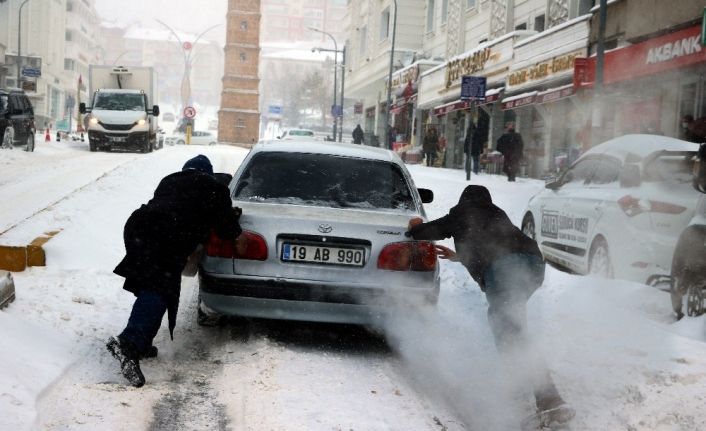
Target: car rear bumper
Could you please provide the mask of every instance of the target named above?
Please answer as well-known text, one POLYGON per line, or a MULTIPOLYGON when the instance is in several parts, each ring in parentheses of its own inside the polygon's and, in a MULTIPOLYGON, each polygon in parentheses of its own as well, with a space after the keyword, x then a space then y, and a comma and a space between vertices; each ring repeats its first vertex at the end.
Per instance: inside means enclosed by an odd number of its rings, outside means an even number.
POLYGON ((438 286, 426 288, 399 287, 392 289, 369 286, 353 286, 334 283, 304 282, 258 277, 218 277, 201 271, 199 277, 200 293, 201 299, 205 306, 220 314, 262 318, 340 323, 369 324, 382 322, 397 304, 436 304, 439 292, 438 286))

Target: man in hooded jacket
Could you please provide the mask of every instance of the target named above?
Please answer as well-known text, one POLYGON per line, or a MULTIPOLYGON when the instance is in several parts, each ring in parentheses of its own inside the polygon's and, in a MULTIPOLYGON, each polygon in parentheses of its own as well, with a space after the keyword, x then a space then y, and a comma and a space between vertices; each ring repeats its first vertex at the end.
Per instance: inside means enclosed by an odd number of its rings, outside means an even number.
POLYGON ((187 161, 182 170, 162 179, 150 201, 132 213, 124 226, 124 239, 126 255, 115 269, 115 273, 125 278, 124 289, 134 294, 136 299, 126 327, 120 335, 109 339, 107 347, 113 356, 120 361, 122 373, 133 386, 140 387, 146 382, 139 366, 139 358, 156 356, 156 348, 151 344, 158 331, 163 317, 167 311, 170 336, 173 336, 180 293, 181 273, 191 253, 206 240, 211 229, 221 238, 234 240, 241 232, 239 224, 240 208, 233 208, 228 187, 216 181, 210 161, 202 154, 187 161))
POLYGON ((470 185, 464 189, 457 205, 451 208, 448 215, 430 222, 411 225, 408 234, 416 240, 439 240, 453 236, 456 252, 440 245, 436 246, 439 257, 461 262, 486 295, 489 304, 488 319, 498 351, 510 354, 515 357, 523 356, 523 362, 529 368, 538 412, 557 412, 558 420, 569 421, 574 412, 567 406, 555 387, 548 370, 536 353, 530 348, 526 335, 526 304, 530 297, 541 285, 544 278, 545 264, 536 242, 522 233, 509 219, 504 211, 492 203, 489 191, 484 186, 470 185))

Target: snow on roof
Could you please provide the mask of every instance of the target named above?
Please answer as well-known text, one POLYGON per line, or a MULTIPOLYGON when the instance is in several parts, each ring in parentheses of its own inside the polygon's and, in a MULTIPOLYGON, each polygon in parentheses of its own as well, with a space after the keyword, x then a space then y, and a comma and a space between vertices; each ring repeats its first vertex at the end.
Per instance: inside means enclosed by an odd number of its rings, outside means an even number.
POLYGON ((592 15, 590 14, 586 14, 567 21, 561 24, 557 25, 535 35, 529 37, 518 42, 514 44, 514 48, 517 48, 557 32, 573 25, 580 22, 589 20, 592 15))
MULTIPOLYGON (((598 3, 590 9, 590 12, 593 13, 597 12, 600 8, 600 3, 598 3)), ((608 0, 607 3, 608 7, 610 5, 618 2, 622 0, 608 0)))
POLYGON ((636 161, 641 160, 658 151, 698 151, 699 145, 697 144, 661 135, 641 134, 630 134, 615 138, 598 145, 587 151, 584 155, 608 154, 616 157, 624 161, 629 157, 636 161))
POLYGON ((536 96, 538 93, 538 91, 530 91, 532 92, 528 92, 520 94, 507 97, 502 100, 502 103, 513 101, 519 99, 520 99, 531 96, 536 96))
POLYGON ((399 162, 399 158, 391 151, 379 148, 343 143, 335 143, 311 140, 312 141, 300 140, 285 141, 275 140, 262 140, 252 148, 252 152, 282 152, 323 154, 337 156, 368 159, 392 162, 399 162))

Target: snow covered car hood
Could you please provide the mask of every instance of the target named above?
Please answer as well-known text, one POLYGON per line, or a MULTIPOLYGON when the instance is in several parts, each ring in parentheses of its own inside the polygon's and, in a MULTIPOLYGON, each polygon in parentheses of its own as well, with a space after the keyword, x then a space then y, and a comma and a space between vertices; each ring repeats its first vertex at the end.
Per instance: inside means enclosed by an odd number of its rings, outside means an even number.
POLYGON ((143 111, 123 111, 101 110, 93 110, 90 114, 101 122, 107 124, 132 124, 141 119, 145 119, 147 114, 143 111))

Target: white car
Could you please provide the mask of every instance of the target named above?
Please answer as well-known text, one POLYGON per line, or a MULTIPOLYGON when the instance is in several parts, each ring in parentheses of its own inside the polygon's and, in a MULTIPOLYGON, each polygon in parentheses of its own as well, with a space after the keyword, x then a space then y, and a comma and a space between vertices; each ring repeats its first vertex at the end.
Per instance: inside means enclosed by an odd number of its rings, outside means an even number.
POLYGON ((210 238, 199 271, 200 297, 199 324, 215 314, 278 319, 349 323, 373 323, 384 317, 394 304, 417 300, 423 303, 435 304, 439 294, 439 270, 433 242, 415 241, 405 236, 411 218, 426 218, 422 202, 431 202, 434 194, 429 190, 416 188, 403 162, 391 151, 347 144, 331 145, 320 141, 296 142, 272 141, 254 146, 236 173, 230 185, 233 205, 243 209, 240 222, 243 232, 237 239, 220 239, 214 235, 210 238))
POLYGON ((290 128, 292 129, 287 129, 277 138, 283 140, 305 140, 309 141, 314 140, 315 136, 314 131, 307 129, 290 128))
POLYGON ((547 184, 546 188, 530 200, 522 222, 522 229, 525 234, 536 239, 545 258, 550 261, 581 274, 593 273, 602 276, 651 283, 671 273, 672 259, 678 238, 694 215, 698 194, 692 187, 692 168, 699 145, 667 137, 652 135, 626 135, 603 143, 586 152, 556 181, 547 184))
MULTIPOLYGON (((190 145, 217 145, 217 136, 215 132, 209 131, 194 131, 191 136, 190 145)), ((187 140, 185 133, 178 132, 166 138, 166 143, 169 145, 185 145, 187 140)))

